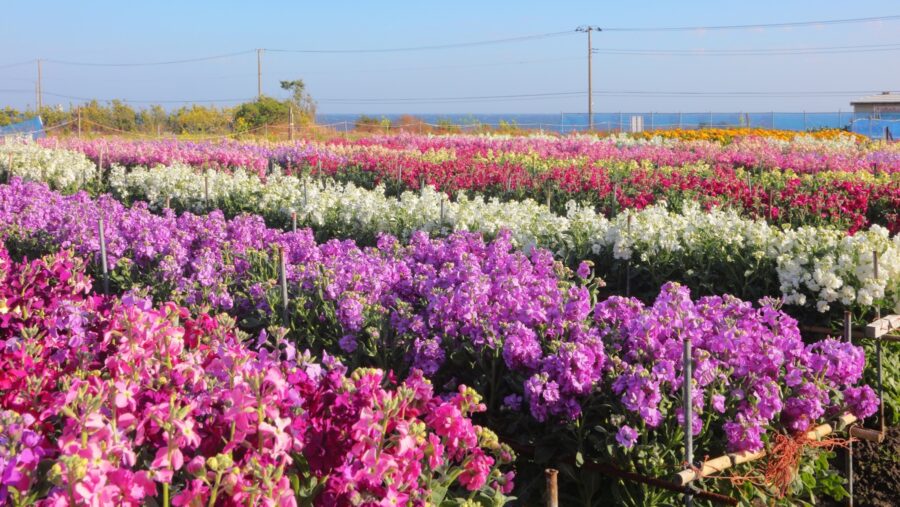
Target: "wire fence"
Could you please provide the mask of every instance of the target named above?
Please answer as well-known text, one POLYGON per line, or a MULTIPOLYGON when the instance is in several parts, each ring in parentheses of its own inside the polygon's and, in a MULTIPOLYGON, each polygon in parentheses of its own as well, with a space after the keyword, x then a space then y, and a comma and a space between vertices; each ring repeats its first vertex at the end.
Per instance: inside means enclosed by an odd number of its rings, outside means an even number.
MULTIPOLYGON (((900 131, 900 111, 874 113, 846 112, 681 112, 673 113, 639 112, 593 113, 593 129, 601 131, 628 132, 676 129, 737 128, 757 128, 798 131, 811 131, 825 129, 843 129, 876 138, 885 136, 885 127, 895 137, 900 131)), ((561 133, 586 130, 590 128, 588 115, 584 113, 560 113, 561 133)))
POLYGON ((45 127, 38 118, 0 128, 0 138, 14 136, 41 137, 51 133, 61 135, 117 135, 147 139, 156 139, 176 136, 193 140, 216 140, 240 138, 246 136, 262 137, 274 140, 290 140, 299 137, 403 132, 440 134, 445 133, 519 132, 524 131, 564 134, 591 131, 613 133, 624 133, 680 129, 721 129, 754 128, 796 131, 800 132, 827 129, 841 129, 864 135, 874 139, 896 139, 900 133, 900 112, 879 113, 819 112, 715 113, 630 113, 597 113, 593 115, 593 124, 589 123, 587 113, 562 113, 558 115, 510 115, 508 120, 498 119, 498 115, 485 115, 485 120, 469 114, 465 119, 403 116, 385 116, 375 123, 350 120, 306 124, 274 123, 251 128, 224 132, 194 133, 174 132, 160 127, 146 126, 140 130, 126 130, 84 118, 72 119, 45 127))

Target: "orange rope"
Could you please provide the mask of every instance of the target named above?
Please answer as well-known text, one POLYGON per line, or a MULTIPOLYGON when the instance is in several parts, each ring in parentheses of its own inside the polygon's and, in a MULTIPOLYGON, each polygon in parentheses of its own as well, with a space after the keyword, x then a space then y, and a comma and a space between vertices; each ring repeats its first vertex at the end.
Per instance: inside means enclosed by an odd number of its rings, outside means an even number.
POLYGON ((772 448, 766 454, 766 458, 755 467, 746 475, 731 474, 728 478, 736 487, 748 483, 760 488, 772 487, 780 500, 785 497, 799 470, 800 462, 807 448, 825 449, 830 451, 837 447, 846 448, 848 443, 856 439, 831 438, 820 440, 809 439, 804 433, 794 436, 783 434, 776 434, 772 448))

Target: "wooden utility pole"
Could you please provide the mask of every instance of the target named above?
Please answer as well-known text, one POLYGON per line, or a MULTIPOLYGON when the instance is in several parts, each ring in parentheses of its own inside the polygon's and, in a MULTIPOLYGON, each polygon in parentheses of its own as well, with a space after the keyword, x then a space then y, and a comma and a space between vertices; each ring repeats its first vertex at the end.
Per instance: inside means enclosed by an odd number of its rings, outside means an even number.
POLYGON ((262 89, 261 82, 262 84, 261 75, 261 56, 264 49, 257 49, 257 64, 258 70, 257 74, 258 80, 258 99, 262 99, 262 89))
POLYGON ((42 68, 41 59, 37 59, 37 71, 36 100, 37 108, 38 114, 43 107, 42 100, 42 68))
POLYGON ((592 56, 593 52, 592 45, 592 31, 601 31, 600 27, 590 26, 576 28, 576 31, 585 32, 587 33, 587 64, 588 102, 588 122, 589 130, 593 131, 594 127, 593 114, 592 91, 592 56))

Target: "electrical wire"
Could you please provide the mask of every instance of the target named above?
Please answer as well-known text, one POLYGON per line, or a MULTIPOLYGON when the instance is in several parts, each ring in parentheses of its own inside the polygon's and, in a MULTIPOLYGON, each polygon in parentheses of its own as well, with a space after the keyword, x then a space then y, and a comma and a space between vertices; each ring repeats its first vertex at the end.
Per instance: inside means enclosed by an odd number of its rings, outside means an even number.
MULTIPOLYGON (((775 97, 837 97, 881 93, 879 90, 840 90, 800 91, 684 91, 648 90, 595 90, 592 95, 599 96, 628 97, 633 96, 658 97, 700 97, 704 98, 721 97, 762 98, 775 97)), ((522 94, 443 97, 389 98, 324 98, 316 101, 319 103, 340 104, 400 104, 478 102, 493 101, 525 101, 587 96, 587 91, 570 91, 568 92, 557 92, 522 94)), ((193 103, 229 103, 254 101, 254 98, 204 99, 116 99, 125 103, 170 104, 193 103)), ((110 102, 114 99, 89 98, 44 91, 44 95, 74 100, 110 102)), ((0 89, 1 92, 34 94, 34 90, 20 89, 0 89)))
POLYGON ((870 53, 900 50, 900 43, 887 44, 848 46, 807 47, 795 48, 770 48, 748 49, 662 49, 650 48, 644 49, 610 48, 592 48, 592 52, 596 54, 646 55, 659 56, 764 56, 791 55, 822 54, 855 53, 870 53))
POLYGON ((37 61, 35 60, 29 60, 27 61, 19 62, 1 65, 0 64, 0 69, 10 68, 14 67, 28 65, 33 64, 37 61))
POLYGON ((567 31, 555 32, 489 40, 470 42, 420 46, 388 48, 381 48, 371 49, 367 48, 345 49, 289 49, 265 48, 263 51, 277 53, 333 54, 348 53, 382 53, 415 51, 438 50, 480 46, 537 40, 573 35, 577 32, 568 29, 567 31))
POLYGON ((62 94, 47 91, 43 91, 44 95, 73 100, 87 101, 91 101, 95 100, 103 102, 110 102, 113 100, 119 100, 125 103, 167 104, 196 103, 221 103, 248 102, 256 99, 254 98, 202 99, 176 100, 161 100, 129 99, 124 98, 114 99, 104 99, 81 97, 62 94))
POLYGON ((42 59, 43 62, 53 63, 62 65, 79 66, 117 67, 159 66, 200 62, 234 57, 254 53, 254 50, 245 50, 245 51, 186 59, 151 62, 142 62, 138 63, 130 62, 113 63, 101 62, 85 62, 49 59, 42 59))
POLYGON ((405 103, 438 103, 468 101, 489 101, 512 100, 540 100, 549 98, 553 98, 577 96, 585 96, 588 92, 580 91, 573 92, 538 93, 530 94, 495 95, 487 96, 447 97, 417 98, 361 98, 357 99, 327 98, 315 101, 321 103, 346 104, 385 104, 394 103, 398 104, 405 103))
POLYGON ((900 20, 900 15, 889 15, 885 16, 809 21, 787 22, 759 24, 727 25, 701 26, 659 27, 611 27, 607 28, 601 27, 601 30, 605 32, 663 32, 696 31, 740 30, 753 29, 807 27, 825 25, 830 25, 851 24, 872 22, 893 21, 900 20))

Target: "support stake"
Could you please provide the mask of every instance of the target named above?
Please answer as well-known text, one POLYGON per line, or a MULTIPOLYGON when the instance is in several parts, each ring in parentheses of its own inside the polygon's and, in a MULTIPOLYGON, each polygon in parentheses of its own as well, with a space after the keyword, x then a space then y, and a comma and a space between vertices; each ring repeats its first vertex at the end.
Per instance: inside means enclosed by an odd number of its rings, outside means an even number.
MULTIPOLYGON (((882 365, 883 359, 883 353, 882 346, 883 340, 880 335, 876 340, 877 385, 879 401, 879 423, 880 431, 883 437, 886 430, 884 411, 883 380, 883 369, 882 365)), ((877 251, 873 251, 873 267, 874 277, 876 281, 879 279, 879 255, 877 251)), ((881 315, 880 307, 876 306, 875 311, 875 319, 880 321, 881 315)))
POLYGON ((103 282, 103 291, 104 295, 109 295, 109 276, 108 271, 107 248, 105 236, 104 220, 101 215, 98 221, 98 226, 100 249, 101 263, 101 267, 103 282))
MULTIPOLYGON (((626 263, 626 282, 625 293, 626 297, 630 297, 630 292, 631 288, 630 284, 631 276, 631 258, 629 258, 626 263)), ((632 225, 633 215, 629 212, 627 223, 627 232, 630 240, 632 225)))
POLYGON ((558 471, 555 469, 549 468, 545 470, 546 486, 546 507, 559 507, 558 498, 558 471))
MULTIPOLYGON (((847 441, 846 454, 847 452, 846 467, 846 471, 848 483, 848 506, 853 507, 854 503, 854 482, 853 459, 853 443, 852 438, 847 441)), ((851 315, 849 311, 845 311, 844 318, 844 338, 848 343, 852 343, 852 328, 851 315)))
MULTIPOLYGON (((690 339, 685 339, 684 344, 683 369, 683 405, 684 427, 684 444, 685 448, 684 459, 688 466, 693 466, 693 450, 692 407, 692 349, 690 339)), ((693 491, 688 488, 685 493, 684 502, 686 507, 691 507, 693 504, 693 491)))
POLYGON ((283 247, 279 247, 278 250, 279 272, 279 279, 281 292, 282 306, 282 319, 283 325, 287 327, 289 325, 288 321, 289 305, 286 268, 285 252, 283 247))

